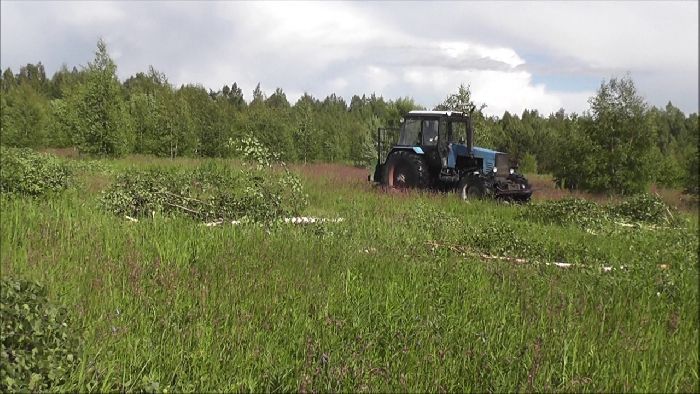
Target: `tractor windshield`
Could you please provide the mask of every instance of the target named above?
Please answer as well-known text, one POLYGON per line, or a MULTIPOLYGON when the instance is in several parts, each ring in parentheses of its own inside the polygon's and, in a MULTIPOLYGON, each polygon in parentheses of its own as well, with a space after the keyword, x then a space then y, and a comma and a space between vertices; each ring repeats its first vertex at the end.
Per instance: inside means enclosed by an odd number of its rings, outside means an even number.
POLYGON ((467 123, 464 121, 450 121, 448 129, 448 142, 453 143, 459 143, 463 144, 466 142, 467 132, 467 123))
POLYGON ((408 118, 410 119, 406 119, 403 125, 398 143, 399 145, 410 146, 417 146, 421 144, 421 119, 412 119, 408 118))

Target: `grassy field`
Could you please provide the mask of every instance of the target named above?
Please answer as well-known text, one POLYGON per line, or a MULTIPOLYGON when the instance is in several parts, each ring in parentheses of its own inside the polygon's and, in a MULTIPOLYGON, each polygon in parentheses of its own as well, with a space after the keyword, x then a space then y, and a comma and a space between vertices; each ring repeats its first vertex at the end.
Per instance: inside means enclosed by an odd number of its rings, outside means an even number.
MULTIPOLYGON (((98 194, 111 180, 107 172, 85 172, 80 185, 48 200, 2 199, 0 244, 2 276, 36 280, 48 287, 50 300, 67 306, 73 329, 81 339, 78 365, 62 389, 84 391, 128 390, 167 391, 570 391, 699 392, 698 367, 698 224, 695 215, 686 213, 686 224, 679 228, 624 227, 612 225, 596 229, 544 224, 520 216, 525 207, 478 201, 463 203, 454 195, 382 192, 365 183, 362 170, 330 165, 295 167, 303 177, 310 202, 305 214, 327 218, 345 218, 341 223, 275 226, 237 225, 207 226, 188 218, 160 217, 132 222, 100 210, 98 194)), ((105 163, 110 172, 128 169, 134 162, 123 160, 105 163)), ((137 166, 169 163, 139 157, 137 166)), ((175 161, 173 165, 194 166, 196 161, 175 161)))

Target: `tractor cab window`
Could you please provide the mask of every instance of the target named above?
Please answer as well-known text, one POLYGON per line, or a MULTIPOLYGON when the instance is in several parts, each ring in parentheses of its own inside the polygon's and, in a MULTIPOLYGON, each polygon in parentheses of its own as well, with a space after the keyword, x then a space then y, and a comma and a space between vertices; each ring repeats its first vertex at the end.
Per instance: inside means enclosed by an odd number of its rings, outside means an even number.
POLYGON ((467 123, 462 121, 458 122, 454 121, 449 123, 448 132, 448 141, 452 143, 463 143, 466 141, 467 131, 467 123))
POLYGON ((423 145, 428 146, 433 146, 437 145, 438 139, 438 120, 424 120, 422 129, 423 141, 423 145))
POLYGON ((447 133, 447 123, 445 119, 441 119, 439 122, 439 140, 441 144, 445 144, 448 142, 447 133))
POLYGON ((416 146, 420 145, 421 141, 421 120, 417 119, 406 119, 403 125, 403 129, 398 143, 399 145, 410 146, 416 146))

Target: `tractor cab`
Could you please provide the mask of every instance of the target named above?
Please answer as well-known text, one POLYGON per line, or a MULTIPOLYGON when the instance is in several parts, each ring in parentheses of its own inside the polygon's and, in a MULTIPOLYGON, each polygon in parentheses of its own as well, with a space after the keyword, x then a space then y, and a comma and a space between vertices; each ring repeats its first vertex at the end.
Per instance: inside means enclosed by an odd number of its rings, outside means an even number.
POLYGON ((380 179, 382 175, 382 164, 390 154, 399 151, 404 151, 423 156, 428 173, 433 177, 438 178, 445 182, 459 182, 459 173, 466 171, 480 168, 482 162, 471 154, 473 133, 469 116, 461 112, 449 111, 410 111, 401 121, 400 129, 379 129, 378 134, 378 161, 374 179, 380 179))

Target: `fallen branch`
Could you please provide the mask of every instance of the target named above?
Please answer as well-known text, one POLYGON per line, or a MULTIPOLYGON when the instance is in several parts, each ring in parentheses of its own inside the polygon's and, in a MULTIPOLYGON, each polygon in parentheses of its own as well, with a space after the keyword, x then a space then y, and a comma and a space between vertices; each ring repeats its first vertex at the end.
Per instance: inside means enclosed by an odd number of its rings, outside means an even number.
MULTIPOLYGON (((649 224, 637 223, 631 223, 621 222, 615 221, 614 223, 617 225, 624 227, 631 228, 638 228, 650 230, 676 229, 679 229, 679 227, 665 226, 653 225, 649 224)), ((668 224, 668 220, 667 217, 665 220, 666 220, 668 224)))
POLYGON ((299 224, 324 223, 325 222, 332 223, 338 223, 344 221, 344 218, 327 219, 327 218, 303 217, 293 217, 289 218, 285 218, 282 220, 286 223, 299 224))
POLYGON ((204 201, 191 197, 189 197, 170 192, 166 190, 162 190, 160 191, 156 191, 155 193, 168 195, 190 201, 194 201, 204 205, 212 206, 213 208, 213 205, 204 201))
MULTIPOLYGON (((506 261, 518 264, 537 264, 552 265, 560 268, 585 267, 587 265, 558 262, 546 262, 542 263, 537 261, 508 256, 499 256, 481 253, 463 245, 457 245, 445 243, 441 243, 432 240, 425 242, 434 250, 440 247, 446 248, 463 256, 468 255, 480 258, 486 260, 495 260, 506 261)), ((605 272, 612 270, 612 267, 602 267, 605 272)))
MULTIPOLYGON (((326 218, 304 217, 291 217, 287 218, 283 218, 278 221, 289 224, 302 224, 325 223, 339 223, 344 221, 344 218, 336 218, 330 219, 326 218)), ((224 224, 224 221, 215 221, 206 223, 205 222, 205 226, 210 227, 216 226, 224 224)), ((243 221, 238 220, 231 221, 231 225, 238 225, 243 223, 243 221)))
POLYGON ((196 215, 201 215, 201 212, 185 207, 184 206, 172 203, 166 201, 164 204, 177 208, 181 209, 188 212, 192 213, 196 215))

